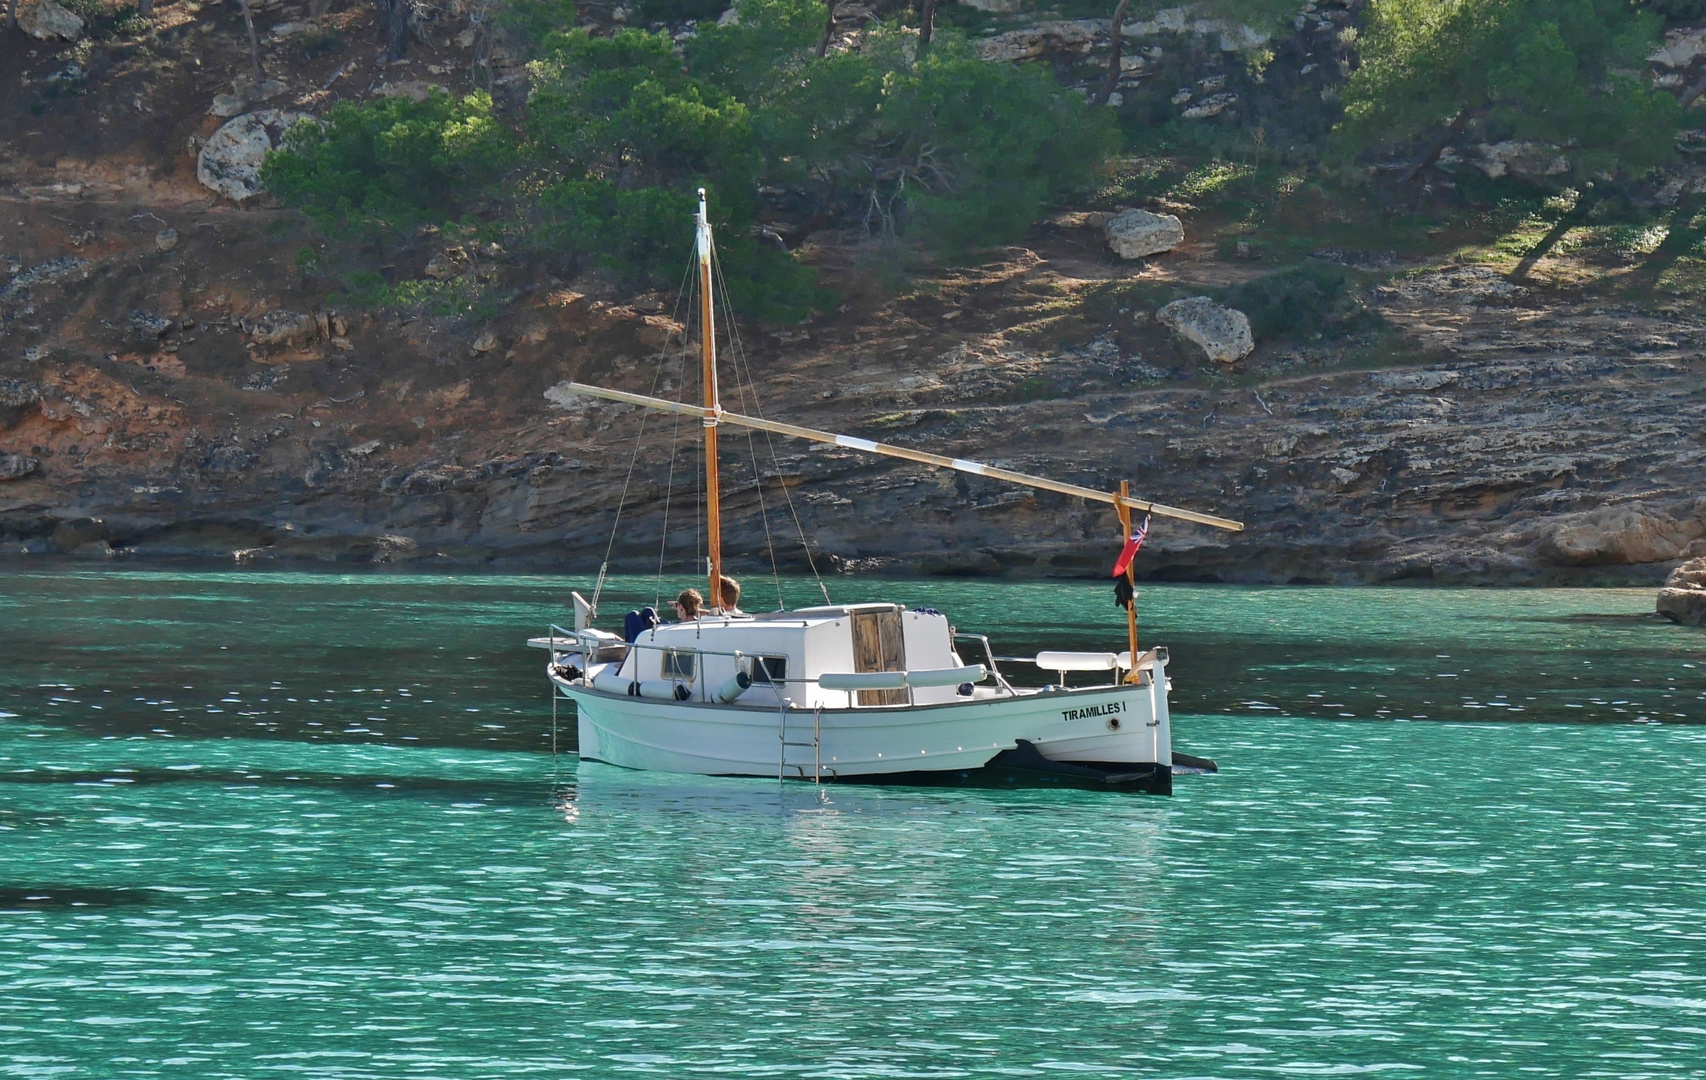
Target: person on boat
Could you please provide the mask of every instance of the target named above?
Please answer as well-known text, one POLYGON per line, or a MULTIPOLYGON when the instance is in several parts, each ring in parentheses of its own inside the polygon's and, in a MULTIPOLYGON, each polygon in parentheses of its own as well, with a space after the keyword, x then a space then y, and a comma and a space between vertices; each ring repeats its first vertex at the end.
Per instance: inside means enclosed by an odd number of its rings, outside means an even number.
POLYGON ((654 608, 648 606, 635 611, 628 612, 625 618, 624 629, 624 640, 631 644, 636 641, 640 634, 659 625, 661 621, 654 608))
POLYGON ((672 604, 677 614, 679 620, 683 622, 699 618, 703 611, 704 603, 702 595, 695 589, 690 588, 682 592, 672 604))
POLYGON ((746 614, 739 609, 738 604, 742 590, 739 581, 723 574, 719 579, 719 590, 721 601, 722 613, 727 616, 741 616, 746 614))

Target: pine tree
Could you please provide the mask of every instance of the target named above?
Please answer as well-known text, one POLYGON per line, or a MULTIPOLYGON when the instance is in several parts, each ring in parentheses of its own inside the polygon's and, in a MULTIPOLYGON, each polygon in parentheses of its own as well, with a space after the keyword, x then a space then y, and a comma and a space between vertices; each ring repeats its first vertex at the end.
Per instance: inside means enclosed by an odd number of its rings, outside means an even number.
POLYGON ((1374 0, 1364 32, 1360 66, 1344 88, 1345 118, 1336 132, 1346 148, 1410 146, 1426 139, 1425 148, 1407 177, 1415 177, 1472 128, 1483 140, 1530 140, 1567 147, 1573 174, 1638 173, 1668 158, 1679 114, 1675 98, 1652 87, 1644 62, 1662 29, 1660 17, 1634 8, 1625 0, 1374 0))

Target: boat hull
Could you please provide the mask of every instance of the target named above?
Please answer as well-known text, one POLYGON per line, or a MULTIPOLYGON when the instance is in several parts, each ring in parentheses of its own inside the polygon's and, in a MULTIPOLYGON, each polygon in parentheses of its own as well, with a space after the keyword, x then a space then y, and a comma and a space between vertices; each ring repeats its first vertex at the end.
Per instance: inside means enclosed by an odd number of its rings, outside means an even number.
POLYGON ((1060 690, 936 705, 816 710, 662 701, 607 693, 553 676, 553 682, 577 707, 580 756, 628 768, 714 775, 757 776, 826 780, 888 777, 911 773, 949 773, 979 769, 1025 742, 1046 760, 1134 772, 1150 766, 1170 774, 1172 754, 1164 683, 1060 690))

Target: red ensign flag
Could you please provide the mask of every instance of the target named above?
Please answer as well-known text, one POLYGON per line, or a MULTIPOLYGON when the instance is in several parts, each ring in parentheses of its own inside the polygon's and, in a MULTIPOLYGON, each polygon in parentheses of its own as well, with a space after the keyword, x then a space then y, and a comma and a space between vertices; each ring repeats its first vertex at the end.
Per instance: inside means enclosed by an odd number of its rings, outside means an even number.
POLYGON ((1125 574, 1138 551, 1141 547, 1146 537, 1150 522, 1150 518, 1147 514, 1144 521, 1126 541, 1116 561, 1111 576, 1116 578, 1125 574))

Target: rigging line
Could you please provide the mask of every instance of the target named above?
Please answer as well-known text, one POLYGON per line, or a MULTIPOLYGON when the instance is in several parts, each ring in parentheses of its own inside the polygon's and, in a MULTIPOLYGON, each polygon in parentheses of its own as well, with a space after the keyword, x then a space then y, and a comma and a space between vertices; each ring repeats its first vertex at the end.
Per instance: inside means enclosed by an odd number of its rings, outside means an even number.
MULTIPOLYGON (((713 267, 720 288, 735 367, 735 389, 743 408, 750 405, 756 413, 760 407, 751 373, 751 366, 745 360, 732 307, 727 300, 727 289, 719 263, 713 261, 713 267), (741 375, 746 372, 744 383, 741 375)), ((786 610, 786 603, 780 579, 778 559, 764 494, 760 463, 753 431, 748 428, 746 435, 767 552, 771 563, 773 583, 777 594, 777 611, 786 610)))
MULTIPOLYGON (((670 463, 666 483, 662 527, 657 572, 654 579, 654 610, 661 605, 661 583, 667 547, 673 478, 679 447, 679 415, 672 429, 670 463)), ((679 393, 688 347, 688 339, 685 323, 683 329, 674 380, 679 393)), ((677 294, 675 311, 679 316, 688 290, 695 259, 690 258, 677 294)), ((658 367, 654 377, 660 379, 667 356, 660 350, 658 367)))
MULTIPOLYGON (((826 585, 815 564, 815 559, 792 497, 790 487, 782 481, 779 457, 775 449, 773 434, 767 431, 765 437, 774 469, 810 571, 827 605, 832 604, 826 585)), ((760 419, 764 418, 759 403, 749 364, 745 363, 744 347, 739 335, 738 327, 731 318, 731 341, 736 355, 737 367, 743 366, 747 372, 747 380, 753 387, 755 413, 760 419)), ((713 248, 713 267, 721 279, 721 264, 713 248)))
MULTIPOLYGON (((602 566, 607 569, 613 550, 639 454, 644 445, 644 435, 648 419, 643 410, 639 428, 618 505, 602 566)), ((653 375, 651 395, 656 397, 667 356, 668 339, 659 351, 658 362, 653 375)), ((602 569, 594 591, 591 607, 592 611, 596 615, 605 581, 605 575, 602 569)), ((679 313, 681 302, 680 293, 686 289, 688 278, 692 270, 691 260, 678 289, 677 308, 679 313)), ((685 334, 682 341, 685 350, 685 334)), ((679 428, 679 419, 675 425, 679 428)))

